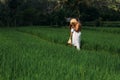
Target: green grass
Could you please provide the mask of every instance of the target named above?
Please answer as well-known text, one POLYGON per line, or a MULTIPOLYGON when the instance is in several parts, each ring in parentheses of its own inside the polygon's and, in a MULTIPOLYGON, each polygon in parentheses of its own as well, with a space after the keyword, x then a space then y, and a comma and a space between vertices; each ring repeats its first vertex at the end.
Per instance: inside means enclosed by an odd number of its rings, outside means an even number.
POLYGON ((69 30, 65 28, 49 28, 29 27, 22 27, 20 28, 12 28, 10 29, 6 28, 4 29, 0 28, 0 80, 119 80, 120 78, 120 54, 119 56, 120 50, 120 39, 119 34, 106 32, 97 31, 93 30, 83 29, 82 34, 82 49, 81 51, 77 51, 74 47, 66 46, 66 43, 68 39, 69 34, 69 30))
MULTIPOLYGON (((114 34, 115 30, 119 30, 120 31, 119 27, 118 29, 114 28, 93 28, 93 30, 90 28, 85 29, 87 28, 83 29, 82 34, 83 34, 82 37, 81 46, 83 49, 101 51, 101 50, 110 52, 111 53, 119 53, 120 51, 120 36, 119 38, 120 33, 115 33, 114 34), (111 33, 107 31, 109 31, 110 29, 111 33)), ((52 28, 43 28, 35 27, 37 28, 31 27, 33 28, 22 28, 16 29, 17 31, 33 35, 37 36, 47 41, 49 41, 55 43, 64 44, 62 45, 66 44, 67 41, 69 36, 69 29, 61 28, 63 29, 55 28, 56 29, 52 28)))

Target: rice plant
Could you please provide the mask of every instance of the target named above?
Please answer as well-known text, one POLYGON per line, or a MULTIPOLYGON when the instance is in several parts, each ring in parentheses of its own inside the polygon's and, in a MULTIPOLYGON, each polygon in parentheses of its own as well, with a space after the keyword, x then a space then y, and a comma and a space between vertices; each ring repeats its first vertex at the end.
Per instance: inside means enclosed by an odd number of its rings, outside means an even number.
POLYGON ((29 27, 31 28, 25 27, 21 27, 23 28, 1 29, 0 30, 0 80, 119 80, 120 78, 120 57, 118 53, 115 52, 116 48, 119 49, 119 46, 115 47, 116 43, 118 45, 120 44, 118 35, 116 35, 116 38, 117 39, 109 39, 110 37, 111 36, 115 38, 115 35, 110 33, 104 33, 96 31, 97 32, 90 30, 91 31, 85 30, 84 29, 82 35, 82 39, 84 42, 81 51, 77 51, 74 47, 66 46, 65 44, 68 38, 69 34, 69 30, 64 28, 49 28, 29 27), (106 45, 110 46, 113 45, 111 49, 113 49, 114 55, 112 54, 111 53, 110 49, 106 48, 105 49, 106 45), (96 48, 96 43, 98 46, 98 48, 96 48), (109 38, 108 42, 107 41, 105 41, 109 38), (102 38, 106 39, 104 41, 102 38), (100 41, 97 40, 100 39, 100 41))

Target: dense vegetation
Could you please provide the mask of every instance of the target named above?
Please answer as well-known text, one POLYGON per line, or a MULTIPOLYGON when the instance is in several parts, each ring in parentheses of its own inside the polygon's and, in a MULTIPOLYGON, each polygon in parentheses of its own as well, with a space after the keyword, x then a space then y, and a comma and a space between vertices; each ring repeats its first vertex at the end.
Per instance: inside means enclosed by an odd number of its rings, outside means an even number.
POLYGON ((100 21, 120 21, 120 1, 118 0, 0 0, 0 26, 15 26, 32 25, 66 25, 66 20, 64 19, 71 17, 80 18, 80 20, 85 22, 86 21, 94 21, 100 23, 100 21))
POLYGON ((37 27, 33 26, 35 27, 30 27, 10 28, 0 28, 0 80, 119 80, 120 78, 120 41, 120 36, 119 38, 120 32, 117 30, 120 30, 119 28, 91 28, 85 27, 82 31, 82 47, 81 51, 77 51, 74 47, 71 47, 66 45, 66 41, 68 40, 69 32, 68 34, 69 30, 68 28, 52 28, 48 27, 44 28, 37 27))

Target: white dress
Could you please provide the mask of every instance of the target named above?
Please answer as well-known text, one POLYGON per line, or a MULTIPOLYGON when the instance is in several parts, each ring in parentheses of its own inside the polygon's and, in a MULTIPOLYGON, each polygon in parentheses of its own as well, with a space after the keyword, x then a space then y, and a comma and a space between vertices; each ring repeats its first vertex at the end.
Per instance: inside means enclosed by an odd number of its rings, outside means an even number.
POLYGON ((75 46, 79 51, 80 49, 80 44, 81 32, 79 32, 81 31, 77 32, 73 29, 71 29, 72 34, 73 32, 72 37, 72 45, 75 46))

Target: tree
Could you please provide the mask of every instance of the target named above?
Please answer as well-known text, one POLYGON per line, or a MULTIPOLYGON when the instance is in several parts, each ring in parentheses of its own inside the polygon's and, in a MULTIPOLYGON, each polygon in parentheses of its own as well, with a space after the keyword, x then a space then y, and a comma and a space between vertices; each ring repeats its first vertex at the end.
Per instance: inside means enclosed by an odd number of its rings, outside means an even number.
POLYGON ((58 25, 64 25, 65 23, 65 18, 71 17, 78 18, 79 18, 84 21, 97 21, 97 19, 104 20, 120 20, 120 0, 0 0, 0 25, 7 26, 11 26, 28 25, 51 25, 49 24, 58 25))

